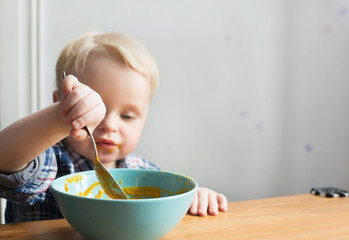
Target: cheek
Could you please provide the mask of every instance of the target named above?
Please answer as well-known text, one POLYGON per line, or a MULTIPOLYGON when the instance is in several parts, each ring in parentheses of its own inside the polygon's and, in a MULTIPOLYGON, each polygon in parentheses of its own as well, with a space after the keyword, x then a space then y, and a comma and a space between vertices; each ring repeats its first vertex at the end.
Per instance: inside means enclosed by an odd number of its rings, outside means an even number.
POLYGON ((130 152, 134 150, 138 144, 139 140, 140 139, 143 127, 137 127, 139 128, 130 129, 127 132, 124 136, 123 143, 125 150, 131 151, 130 152))

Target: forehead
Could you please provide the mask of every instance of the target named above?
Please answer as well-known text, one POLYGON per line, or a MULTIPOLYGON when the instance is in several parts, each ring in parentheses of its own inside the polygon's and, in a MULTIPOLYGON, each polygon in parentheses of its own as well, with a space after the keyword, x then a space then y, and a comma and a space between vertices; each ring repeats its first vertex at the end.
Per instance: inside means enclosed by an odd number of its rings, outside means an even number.
POLYGON ((151 98, 151 86, 149 81, 141 74, 130 68, 116 56, 112 55, 95 55, 90 58, 88 58, 83 73, 78 76, 79 81, 87 85, 100 94, 104 101, 108 102, 118 100, 118 101, 139 102, 149 102, 151 98))

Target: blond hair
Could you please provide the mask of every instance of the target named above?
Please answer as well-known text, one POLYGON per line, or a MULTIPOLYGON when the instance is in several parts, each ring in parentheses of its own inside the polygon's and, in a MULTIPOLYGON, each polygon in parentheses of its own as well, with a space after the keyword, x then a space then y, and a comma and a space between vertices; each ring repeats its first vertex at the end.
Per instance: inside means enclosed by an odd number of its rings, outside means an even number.
POLYGON ((152 96, 159 81, 159 75, 157 65, 151 54, 146 47, 129 36, 119 33, 109 33, 93 32, 82 35, 70 42, 62 51, 57 61, 56 68, 56 83, 58 92, 61 93, 62 72, 64 71, 68 74, 72 74, 77 75, 83 72, 85 65, 88 56, 95 51, 104 50, 116 55, 129 67, 135 71, 143 75, 146 79, 150 81, 151 87, 151 94, 152 96))

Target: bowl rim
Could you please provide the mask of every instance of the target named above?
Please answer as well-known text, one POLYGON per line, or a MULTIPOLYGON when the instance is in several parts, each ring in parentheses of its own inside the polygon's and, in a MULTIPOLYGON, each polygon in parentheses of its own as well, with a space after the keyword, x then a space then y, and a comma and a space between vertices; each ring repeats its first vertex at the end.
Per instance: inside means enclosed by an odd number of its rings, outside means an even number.
POLYGON ((70 194, 66 192, 56 189, 54 185, 55 185, 56 180, 60 180, 59 179, 71 177, 78 174, 93 174, 91 173, 96 171, 94 170, 90 170, 78 172, 73 173, 61 176, 53 180, 50 185, 50 189, 53 194, 56 193, 65 196, 67 196, 83 200, 105 202, 103 201, 110 202, 147 202, 162 201, 165 199, 181 198, 196 192, 199 186, 196 180, 185 175, 170 171, 163 170, 149 169, 138 169, 121 168, 117 168, 113 169, 109 169, 108 171, 142 171, 157 172, 161 172, 180 176, 186 178, 187 178, 194 183, 194 187, 190 190, 186 192, 170 196, 166 196, 157 198, 135 199, 108 199, 96 198, 86 197, 70 194))

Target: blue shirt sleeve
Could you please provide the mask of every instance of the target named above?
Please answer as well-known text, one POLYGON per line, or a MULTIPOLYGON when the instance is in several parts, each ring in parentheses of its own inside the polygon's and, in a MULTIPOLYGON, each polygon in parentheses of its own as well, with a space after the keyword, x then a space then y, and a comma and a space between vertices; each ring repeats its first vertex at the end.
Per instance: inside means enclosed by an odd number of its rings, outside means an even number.
POLYGON ((57 172, 57 164, 56 157, 52 148, 50 148, 43 153, 27 165, 27 167, 20 171, 9 174, 0 173, 0 197, 21 202, 32 205, 45 199, 45 193, 56 176, 57 172))

